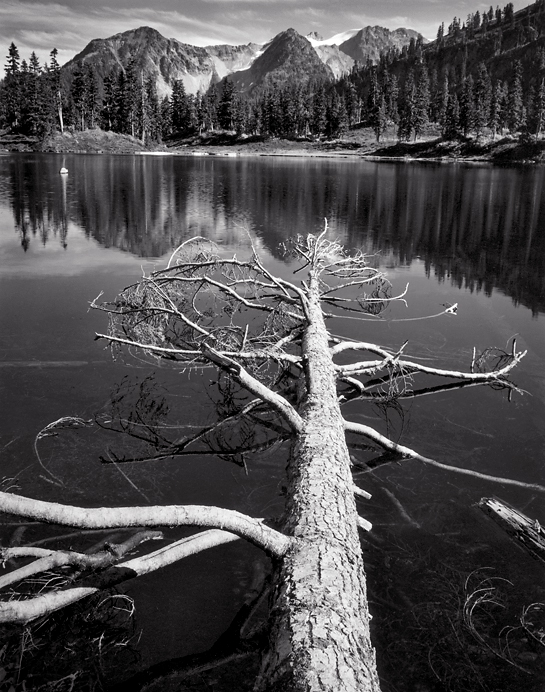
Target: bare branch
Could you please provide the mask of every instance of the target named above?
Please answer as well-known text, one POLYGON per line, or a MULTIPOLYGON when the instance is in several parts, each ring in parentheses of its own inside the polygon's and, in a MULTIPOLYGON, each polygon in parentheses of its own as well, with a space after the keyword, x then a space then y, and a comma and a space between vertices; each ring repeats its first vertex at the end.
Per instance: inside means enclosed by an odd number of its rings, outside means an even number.
POLYGON ((436 467, 445 470, 478 478, 487 481, 515 486, 545 492, 545 486, 538 484, 514 480, 482 473, 468 469, 456 467, 442 463, 422 455, 408 447, 397 444, 371 427, 363 424, 353 422, 345 421, 345 430, 348 432, 362 435, 376 443, 384 449, 394 453, 397 460, 411 458, 436 467))
POLYGON ((220 530, 209 530, 170 544, 151 553, 112 566, 104 573, 86 580, 89 584, 77 586, 60 591, 51 591, 31 599, 20 601, 13 600, 0 603, 0 622, 12 622, 25 623, 53 612, 95 593, 100 590, 149 573, 180 560, 215 546, 238 540, 239 536, 220 530))
POLYGON ((35 574, 62 567, 69 566, 92 570, 104 569, 112 565, 142 542, 149 540, 158 540, 163 538, 163 533, 156 531, 140 532, 123 543, 116 545, 108 543, 106 549, 93 554, 88 554, 59 550, 50 550, 33 547, 17 547, 0 549, 0 559, 4 562, 13 558, 30 557, 40 558, 31 563, 0 577, 0 588, 27 578, 35 574))
MULTIPOLYGON (((407 373, 419 372, 436 376, 456 378, 468 381, 489 381, 501 378, 508 374, 521 360, 526 355, 527 351, 518 352, 509 357, 509 362, 503 367, 486 372, 468 372, 443 369, 431 367, 410 361, 399 359, 395 359, 395 365, 407 373)), ((337 371, 343 376, 348 375, 363 374, 371 369, 380 367, 381 361, 366 361, 342 366, 337 366, 337 371)), ((388 353, 388 357, 383 362, 385 366, 394 361, 394 356, 388 353)))
POLYGON ((239 512, 216 507, 196 505, 181 505, 138 507, 118 507, 84 508, 37 500, 7 493, 0 492, 0 511, 52 523, 83 528, 101 528, 176 526, 196 526, 218 528, 230 531, 248 540, 264 550, 276 556, 282 556, 290 545, 291 539, 264 524, 262 520, 253 518, 239 512))
POLYGON ((247 390, 267 403, 284 418, 293 429, 297 431, 301 429, 302 425, 302 420, 300 416, 290 403, 286 399, 269 388, 251 375, 238 363, 224 354, 211 348, 203 348, 203 353, 211 361, 229 372, 237 382, 244 386, 247 390))

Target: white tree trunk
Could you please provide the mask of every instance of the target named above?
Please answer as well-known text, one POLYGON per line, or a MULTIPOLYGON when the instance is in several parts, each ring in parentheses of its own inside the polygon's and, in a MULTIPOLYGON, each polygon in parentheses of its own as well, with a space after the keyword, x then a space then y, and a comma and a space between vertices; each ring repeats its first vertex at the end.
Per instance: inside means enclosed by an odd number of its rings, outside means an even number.
POLYGON ((288 502, 282 530, 297 539, 277 567, 272 602, 270 644, 264 659, 256 689, 270 692, 284 690, 292 692, 376 692, 380 689, 370 637, 365 575, 358 532, 358 518, 343 420, 337 398, 335 371, 328 343, 328 337, 319 302, 317 278, 310 285, 310 324, 306 331, 303 352, 308 356, 306 382, 298 410, 303 420, 302 430, 296 435, 288 468, 288 502))

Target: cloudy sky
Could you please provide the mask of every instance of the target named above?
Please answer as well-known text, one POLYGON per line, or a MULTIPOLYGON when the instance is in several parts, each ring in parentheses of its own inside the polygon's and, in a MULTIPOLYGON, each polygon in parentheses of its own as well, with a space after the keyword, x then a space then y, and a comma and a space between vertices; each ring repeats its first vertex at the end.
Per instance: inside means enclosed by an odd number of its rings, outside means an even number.
MULTIPOLYGON (((0 48, 5 56, 12 41, 16 44, 22 58, 28 58, 33 49, 43 62, 53 47, 58 49, 61 64, 73 57, 93 38, 103 38, 144 25, 154 27, 166 37, 201 46, 222 43, 240 44, 251 42, 265 42, 281 31, 291 27, 304 35, 314 30, 325 38, 344 31, 376 24, 392 29, 403 27, 414 29, 433 39, 442 20, 447 26, 455 15, 464 19, 471 12, 487 10, 491 3, 477 0, 316 0, 309 2, 303 0, 107 0, 59 0, 52 2, 41 0, 0 0, 0 48)), ((514 0, 515 11, 529 4, 531 0, 514 0)), ((507 0, 500 0, 500 6, 506 5, 507 0)))

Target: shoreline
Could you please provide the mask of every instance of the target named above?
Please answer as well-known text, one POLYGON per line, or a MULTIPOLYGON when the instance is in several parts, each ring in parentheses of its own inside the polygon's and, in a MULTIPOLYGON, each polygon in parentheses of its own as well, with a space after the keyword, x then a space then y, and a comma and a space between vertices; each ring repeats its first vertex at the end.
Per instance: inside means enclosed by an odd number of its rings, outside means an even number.
POLYGON ((211 133, 205 136, 146 146, 138 139, 128 136, 100 130, 58 133, 42 142, 31 138, 13 135, 0 137, 0 153, 7 154, 13 152, 73 154, 123 154, 153 156, 216 156, 222 158, 237 158, 261 156, 283 158, 297 158, 359 160, 378 162, 393 162, 501 164, 545 164, 545 140, 540 139, 505 137, 497 139, 474 139, 444 140, 432 130, 416 142, 400 142, 393 136, 387 137, 381 142, 377 142, 369 127, 349 132, 340 140, 329 141, 291 140, 271 138, 238 138, 232 133, 211 133))

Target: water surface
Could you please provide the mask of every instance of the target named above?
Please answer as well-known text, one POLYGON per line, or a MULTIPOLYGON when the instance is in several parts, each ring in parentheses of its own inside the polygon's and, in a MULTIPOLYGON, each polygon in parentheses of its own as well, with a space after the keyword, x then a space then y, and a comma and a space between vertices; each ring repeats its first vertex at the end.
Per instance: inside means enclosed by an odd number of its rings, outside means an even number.
MULTIPOLYGON (((38 461, 33 445, 39 430, 65 415, 90 421, 109 409, 115 387, 138 387, 146 380, 169 399, 173 424, 199 424, 212 418, 207 372, 191 375, 153 367, 130 356, 114 361, 105 345, 93 335, 106 330, 106 316, 87 307, 102 290, 107 300, 152 268, 164 266, 172 249, 194 234, 214 239, 225 253, 248 253, 252 243, 272 269, 287 276, 290 269, 279 247, 294 235, 320 232, 327 218, 331 236, 369 253, 370 261, 385 271, 396 294, 409 283, 407 305, 395 304, 377 321, 339 320, 334 332, 398 349, 408 338, 406 353, 438 367, 468 369, 473 349, 510 348, 513 337, 528 353, 512 378, 523 392, 510 396, 491 387, 474 387, 404 400, 402 409, 385 412, 366 403, 350 403, 345 412, 353 420, 372 423, 399 441, 445 463, 530 484, 545 484, 543 461, 545 433, 545 204, 543 168, 464 165, 371 163, 359 161, 201 157, 6 155, 0 157, 0 390, 3 423, 0 432, 1 475, 13 478, 24 495, 87 505, 191 503, 217 504, 260 516, 281 511, 283 450, 253 460, 248 474, 222 460, 206 458, 119 467, 101 464, 98 458, 132 449, 127 441, 90 426, 40 440, 38 461), (458 314, 429 318, 457 302, 458 314), (70 175, 58 174, 64 164, 70 175)), ((480 679, 492 689, 531 689, 539 683, 543 649, 521 641, 525 634, 515 628, 509 650, 514 664, 526 657, 528 672, 481 653, 463 621, 463 604, 487 576, 510 580, 504 612, 479 612, 478 632, 492 633, 492 619, 516 628, 524 605, 545 600, 542 567, 513 544, 474 505, 481 497, 495 495, 543 523, 545 516, 542 491, 490 482, 405 461, 360 474, 357 481, 374 495, 360 510, 376 527, 364 541, 380 666, 386 689, 473 689, 480 679)), ((137 626, 143 630, 138 666, 207 649, 228 625, 265 562, 257 550, 240 542, 186 561, 125 588, 137 601, 137 626)), ((359 450, 353 456, 361 464, 376 456, 359 450)), ((22 541, 32 541, 36 529, 27 528, 22 541)), ((13 527, 7 527, 4 542, 13 537, 13 527)), ((415 389, 432 383, 408 382, 415 389)))

